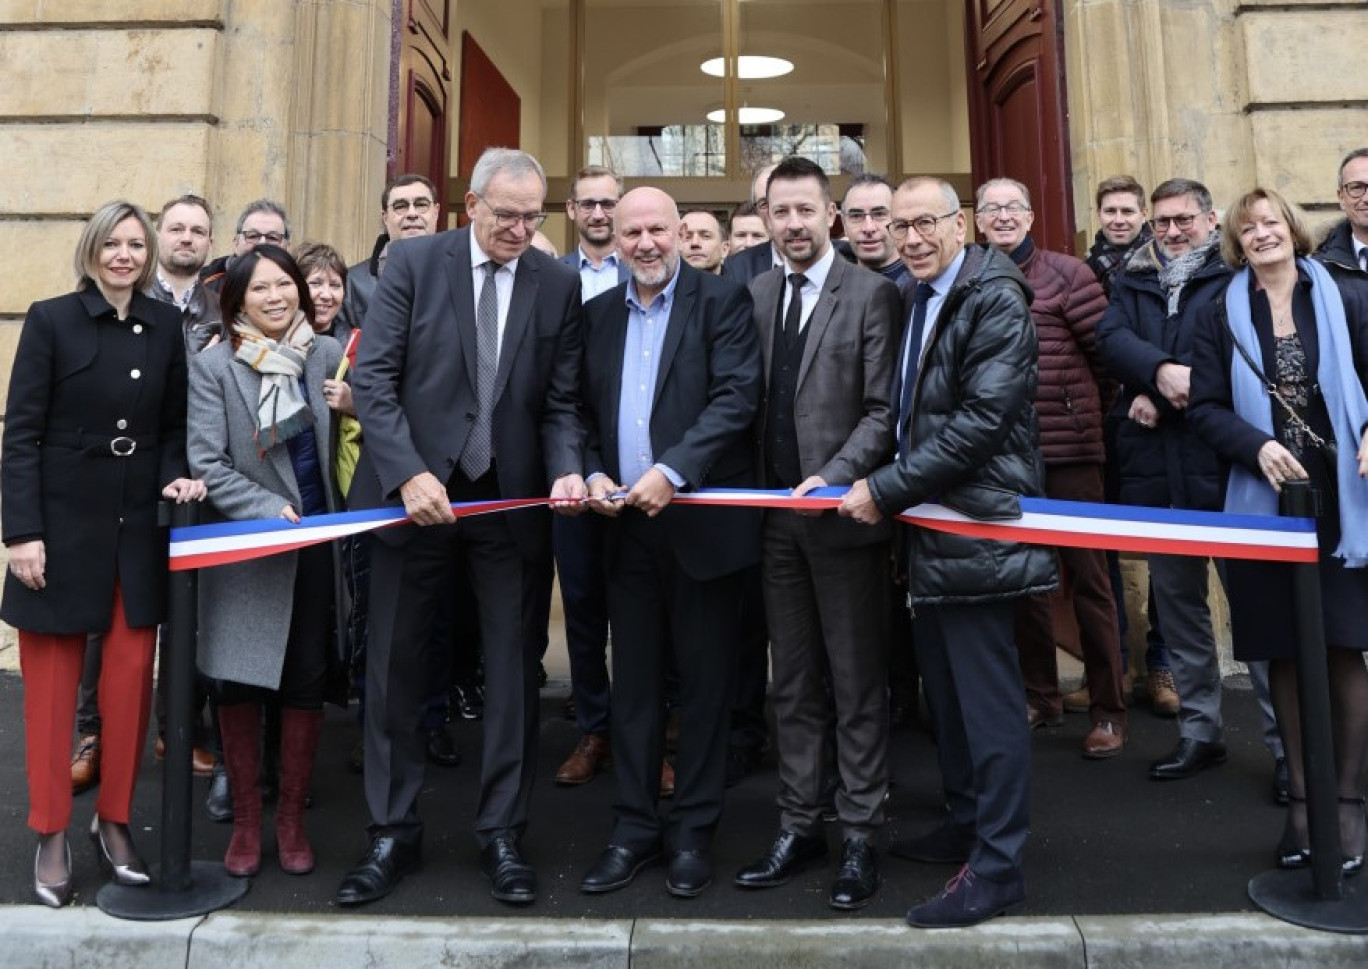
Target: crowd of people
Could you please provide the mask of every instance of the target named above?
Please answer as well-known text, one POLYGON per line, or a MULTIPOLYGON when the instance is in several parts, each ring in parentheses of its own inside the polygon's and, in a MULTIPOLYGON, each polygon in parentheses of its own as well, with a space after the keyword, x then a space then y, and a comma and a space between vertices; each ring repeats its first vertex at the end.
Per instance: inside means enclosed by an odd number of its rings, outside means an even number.
MULTIPOLYGON (((1022 496, 1272 516, 1285 483, 1308 479, 1322 496, 1318 530, 1344 875, 1363 869, 1368 687, 1368 147, 1348 153, 1337 171, 1341 220, 1316 247, 1299 209, 1268 187, 1242 194, 1222 216, 1199 181, 1172 177, 1149 193, 1128 175, 1104 179, 1095 193, 1100 228, 1085 261, 1037 245, 1029 189, 1006 177, 976 187, 973 242, 960 195, 942 178, 856 175, 839 201, 822 167, 795 155, 763 168, 727 222, 597 165, 578 172, 565 208, 576 246, 562 258, 545 237, 547 176, 530 154, 491 147, 473 168, 461 228, 446 231, 436 186, 420 174, 396 177, 380 195, 380 232, 369 258, 351 267, 326 243, 293 244, 286 209, 266 198, 242 210, 229 254, 214 261, 211 205, 193 194, 168 201, 154 221, 127 201, 103 205, 85 226, 75 257, 76 291, 32 306, 14 359, 0 468, 8 569, 0 616, 19 630, 36 897, 54 908, 71 899, 73 793, 100 784, 89 836, 120 885, 151 881, 129 831, 131 799, 153 704, 152 671, 168 570, 157 501, 203 501, 203 521, 305 518, 339 510, 402 506, 406 525, 202 572, 198 622, 201 717, 193 768, 212 777, 205 810, 233 826, 224 868, 246 878, 262 867, 264 805, 272 802, 279 867, 298 876, 315 868, 304 820, 325 702, 357 703, 364 739, 353 757, 371 819, 368 849, 334 893, 341 906, 387 896, 422 860, 424 770, 462 762, 446 723, 452 715, 483 719, 474 834, 494 899, 523 906, 538 898, 538 877, 520 842, 529 818, 553 581, 560 578, 578 743, 551 775, 560 786, 586 785, 611 765, 616 786, 612 834, 579 883, 583 893, 613 893, 660 864, 668 893, 686 899, 708 890, 725 790, 776 752, 776 838, 731 877, 740 890, 772 888, 815 866, 831 867, 829 906, 858 911, 878 893, 891 729, 927 706, 947 807, 941 825, 885 846, 899 858, 958 869, 940 893, 908 910, 914 927, 966 926, 1024 903, 1031 732, 1077 709, 1091 718, 1081 756, 1102 761, 1124 753, 1132 681, 1116 556, 919 529, 893 520, 902 509, 931 500, 983 522, 1018 518, 1022 496), (830 485, 844 489, 838 509, 679 506, 675 496, 707 487, 780 489, 798 498, 830 485), (1060 603, 1075 618, 1086 681, 1062 695, 1055 661, 1060 603), (545 497, 545 507, 456 519, 451 502, 545 497)), ((1209 605, 1209 559, 1151 553, 1144 694, 1179 726, 1174 750, 1148 767, 1156 782, 1185 778, 1224 761, 1219 664, 1209 605)), ((1288 806, 1276 864, 1293 869, 1311 864, 1288 566, 1215 562, 1232 607, 1233 643, 1260 693, 1277 798, 1288 806)))

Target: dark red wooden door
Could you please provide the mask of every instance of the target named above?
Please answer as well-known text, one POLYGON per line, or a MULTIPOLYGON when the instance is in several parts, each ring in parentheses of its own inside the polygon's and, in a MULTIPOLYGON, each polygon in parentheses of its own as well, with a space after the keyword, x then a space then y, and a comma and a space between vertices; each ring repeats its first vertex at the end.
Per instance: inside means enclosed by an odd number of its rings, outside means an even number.
POLYGON ((395 150, 389 163, 389 178, 405 172, 426 175, 438 188, 438 199, 445 212, 448 175, 449 107, 452 76, 450 61, 450 0, 403 0, 404 18, 399 50, 398 117, 395 150))
POLYGON ((1011 177, 1025 184, 1031 193, 1035 219, 1032 233, 1038 244, 1060 252, 1073 252, 1074 232, 1059 0, 965 0, 973 177, 976 186, 991 177, 1011 177))

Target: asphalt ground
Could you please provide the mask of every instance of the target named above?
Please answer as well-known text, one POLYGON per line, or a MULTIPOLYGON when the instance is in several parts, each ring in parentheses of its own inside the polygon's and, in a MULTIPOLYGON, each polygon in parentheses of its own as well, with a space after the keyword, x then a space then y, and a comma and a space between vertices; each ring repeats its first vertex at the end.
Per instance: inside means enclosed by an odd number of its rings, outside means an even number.
MULTIPOLYGON (((1187 780, 1157 783, 1147 779, 1147 763, 1167 753, 1176 740, 1176 725, 1141 708, 1133 709, 1128 747, 1116 760, 1088 761, 1079 756, 1088 718, 1069 714, 1063 726, 1038 730, 1033 737, 1033 832, 1024 861, 1029 893, 1022 916, 1053 916, 1254 912, 1245 892, 1248 879, 1270 867, 1284 812, 1270 798, 1271 758, 1261 742, 1257 708, 1245 677, 1225 681, 1227 763, 1187 780)), ((663 869, 646 870, 629 888, 603 897, 580 894, 577 882, 600 852, 611 827, 612 772, 578 788, 557 788, 550 777, 577 737, 575 727, 559 715, 566 684, 555 682, 543 692, 539 779, 523 852, 539 871, 540 898, 528 908, 513 908, 490 899, 470 828, 477 796, 478 722, 452 724, 466 760, 457 768, 429 767, 419 809, 426 820, 424 866, 386 899, 358 910, 370 915, 587 918, 818 919, 837 917, 825 903, 833 868, 812 871, 777 889, 744 892, 731 886, 731 875, 766 849, 775 835, 777 778, 772 761, 730 790, 712 852, 717 878, 700 898, 684 901, 665 893, 663 869)), ((304 914, 340 911, 331 898, 342 877, 365 851, 367 818, 358 777, 346 769, 347 755, 360 736, 354 712, 330 707, 318 756, 307 823, 319 866, 310 876, 288 877, 274 863, 269 807, 263 869, 236 910, 304 914)), ((15 673, 0 676, 0 904, 30 904, 34 836, 26 827, 21 681, 15 673)), ((883 843, 936 825, 942 812, 934 750, 925 731, 907 726, 894 732, 891 750, 894 785, 883 843)), ((882 891, 858 917, 897 918, 913 903, 935 893, 954 870, 902 861, 881 852, 882 891)), ((161 785, 149 738, 134 807, 134 834, 149 863, 158 859, 161 785)), ((78 796, 72 826, 78 905, 91 905, 100 882, 93 850, 81 834, 93 810, 94 793, 78 796)), ((221 860, 231 826, 209 822, 200 807, 207 781, 195 780, 193 858, 221 860)), ((831 827, 832 855, 839 855, 839 831, 831 827)))

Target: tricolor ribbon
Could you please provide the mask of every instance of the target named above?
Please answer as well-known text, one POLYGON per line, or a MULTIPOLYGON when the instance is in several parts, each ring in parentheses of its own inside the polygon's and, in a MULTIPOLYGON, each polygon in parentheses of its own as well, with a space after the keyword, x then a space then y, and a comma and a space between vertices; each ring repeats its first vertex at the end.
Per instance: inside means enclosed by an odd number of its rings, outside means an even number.
MULTIPOLYGON (((1022 497, 1020 518, 1007 521, 979 521, 934 502, 917 505, 896 516, 898 520, 915 526, 981 539, 1056 546, 1297 563, 1317 562, 1318 546, 1314 520, 1114 505, 1022 497)), ((178 571, 246 561, 407 522, 402 508, 395 507, 304 517, 298 524, 279 519, 228 522, 171 529, 170 568, 178 571)), ((830 486, 796 498, 788 490, 710 489, 676 494, 672 503, 683 505, 757 507, 799 510, 825 510, 837 508, 846 489, 830 486)), ((549 505, 544 497, 451 503, 457 518, 549 505)))

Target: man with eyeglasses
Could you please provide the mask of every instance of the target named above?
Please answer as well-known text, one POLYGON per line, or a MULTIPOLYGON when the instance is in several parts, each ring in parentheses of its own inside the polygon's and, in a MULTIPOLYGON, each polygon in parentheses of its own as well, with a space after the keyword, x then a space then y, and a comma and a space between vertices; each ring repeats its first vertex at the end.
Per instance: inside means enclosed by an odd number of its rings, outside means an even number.
MULTIPOLYGON (((1115 411, 1126 418, 1117 431, 1117 450, 1121 465, 1120 501, 1132 505, 1214 511, 1223 508, 1224 474, 1219 457, 1188 428, 1186 418, 1196 317, 1225 290, 1232 272, 1220 257, 1218 220, 1208 188, 1193 179, 1175 178, 1160 184, 1150 196, 1154 240, 1134 252, 1114 279, 1111 303, 1097 329, 1098 348, 1105 366, 1125 386, 1115 411)), ((1222 733, 1220 672, 1208 601, 1209 558, 1153 554, 1148 556, 1150 586, 1162 619, 1162 629, 1179 701, 1179 741, 1171 753, 1149 765, 1152 780, 1184 779, 1227 759, 1222 733)))
MULTIPOLYGON (((1108 304, 1101 287, 1087 265, 1073 256, 1040 248, 1030 234, 1034 216, 1027 186, 1011 178, 994 178, 979 186, 976 199, 976 226, 989 244, 1011 258, 1035 293, 1030 308, 1039 343, 1038 378, 1035 397, 1047 498, 1095 502, 1103 501, 1103 410, 1116 391, 1096 351, 1095 328, 1108 304)), ((1122 690, 1122 669, 1116 609, 1103 550, 1062 548, 1057 550, 1061 566, 1071 577, 1065 600, 1076 620, 1089 692, 1091 728, 1081 747, 1084 758, 1101 759, 1117 756, 1124 750, 1127 716, 1122 690)), ((1028 723, 1033 728, 1062 723, 1063 711, 1058 678, 1052 597, 1034 596, 1020 600, 1017 607, 1017 644, 1026 693, 1028 723)))
POLYGON ((879 273, 900 286, 910 275, 887 229, 891 216, 893 185, 886 177, 873 173, 863 173, 851 178, 842 207, 842 217, 847 238, 857 261, 866 268, 879 273))
POLYGON ((1337 196, 1340 208, 1346 217, 1333 227, 1317 251, 1316 257, 1328 267, 1334 276, 1357 275, 1360 279, 1368 275, 1368 146, 1348 152, 1340 163, 1337 196))
POLYGON ((755 244, 725 261, 722 276, 744 286, 761 273, 783 264, 783 257, 773 239, 773 229, 769 221, 766 196, 769 178, 776 165, 770 164, 764 166, 757 171, 752 181, 749 200, 762 221, 770 238, 768 244, 755 244))
POLYGON ((417 807, 426 758, 421 709, 427 692, 432 617, 446 590, 447 560, 464 560, 474 589, 485 667, 486 702, 475 836, 494 899, 526 905, 537 897, 537 874, 521 853, 534 779, 539 719, 537 673, 543 634, 533 617, 551 549, 550 517, 544 506, 456 520, 450 502, 545 497, 568 512, 581 510, 586 492, 581 472, 578 378, 581 355, 580 282, 575 273, 529 244, 545 217, 546 175, 534 157, 514 149, 490 148, 477 160, 464 201, 469 225, 456 231, 394 242, 366 319, 353 379, 355 403, 366 437, 348 500, 353 508, 402 505, 411 523, 376 533, 372 558, 364 740, 366 801, 372 818, 369 851, 337 889, 338 904, 358 905, 386 896, 420 861, 423 826, 417 807))
MULTIPOLYGON (((602 560, 603 522, 595 515, 557 516, 552 523, 556 569, 560 583, 571 684, 570 703, 580 735, 574 748, 557 769, 553 780, 560 786, 578 786, 589 782, 612 762, 611 731, 611 686, 608 668, 608 610, 602 560)), ((559 260, 579 273, 582 301, 587 301, 626 280, 631 274, 615 248, 614 215, 624 186, 620 177, 610 168, 591 164, 577 172, 565 210, 577 232, 577 247, 559 260)))
POLYGON ((397 240, 422 237, 436 233, 441 212, 435 184, 422 174, 408 173, 398 176, 387 183, 382 192, 380 218, 382 232, 377 236, 370 258, 349 267, 342 310, 336 323, 334 335, 344 346, 352 329, 363 327, 366 313, 384 267, 391 243, 397 240))
MULTIPOLYGON (((918 176, 905 182, 894 192, 889 229, 917 285, 904 291, 905 330, 896 359, 891 398, 897 411, 895 460, 855 482, 841 503, 840 513, 872 526, 922 502, 937 501, 982 521, 1020 517, 1018 496, 1042 493, 1034 396, 1037 367, 1037 336, 1029 315, 1030 287, 1008 257, 992 247, 965 246, 966 223, 955 188, 939 178, 918 176)), ((961 865, 940 894, 908 911, 909 925, 931 928, 973 925, 1016 908, 1026 897, 1021 863, 1029 831, 1029 738, 1014 637, 1016 602, 1057 586, 1052 551, 1046 548, 907 527, 904 532, 908 574, 907 605, 913 612, 915 649, 933 724, 949 817, 936 830, 893 844, 892 854, 925 863, 961 865)))
POLYGON ((217 306, 222 278, 237 257, 253 250, 263 244, 286 246, 291 238, 285 208, 275 200, 262 198, 249 203, 238 217, 233 238, 233 252, 217 259, 204 266, 200 273, 200 281, 212 302, 217 306))

